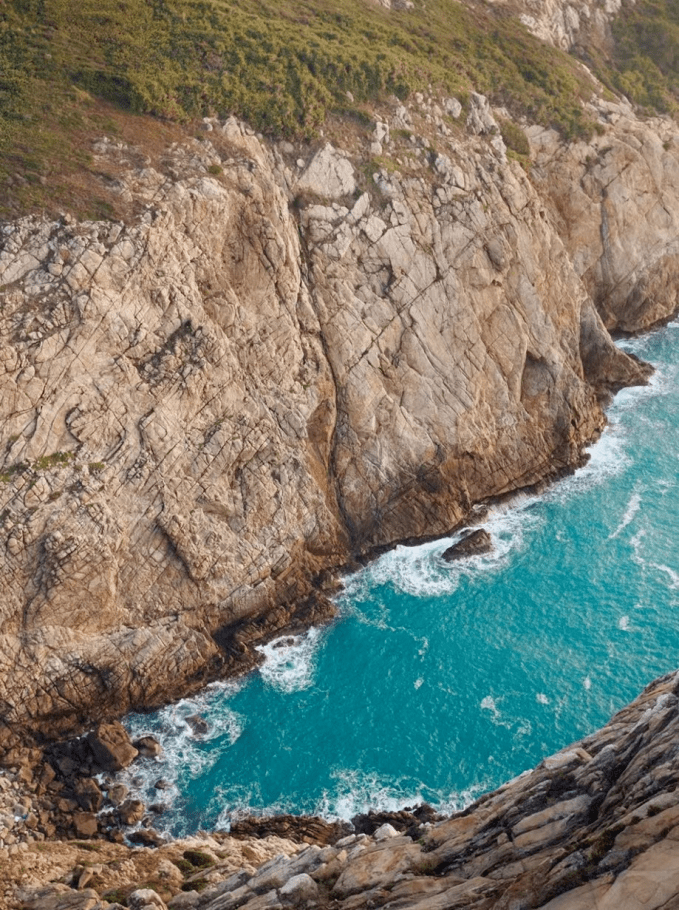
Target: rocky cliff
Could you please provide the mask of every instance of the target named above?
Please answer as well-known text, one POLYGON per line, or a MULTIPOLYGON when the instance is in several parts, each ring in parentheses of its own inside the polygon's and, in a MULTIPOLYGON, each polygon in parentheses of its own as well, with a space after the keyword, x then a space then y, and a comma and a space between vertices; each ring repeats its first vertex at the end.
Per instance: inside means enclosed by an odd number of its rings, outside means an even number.
POLYGON ((463 114, 456 100, 422 97, 377 110, 371 129, 336 125, 318 146, 264 143, 236 121, 205 123, 204 139, 177 144, 152 161, 137 149, 103 138, 94 150, 115 189, 137 214, 125 224, 27 218, 3 226, 0 252, 3 462, 0 480, 3 573, 0 687, 6 729, 72 732, 100 715, 158 703, 220 673, 252 666, 250 642, 295 621, 308 622, 331 614, 322 589, 328 570, 398 540, 444 533, 464 520, 475 502, 541 481, 580 463, 583 447, 604 425, 600 400, 607 390, 644 380, 649 371, 615 348, 605 327, 641 330, 676 310, 676 215, 679 192, 679 135, 672 121, 639 121, 626 104, 593 103, 600 134, 590 143, 565 144, 549 131, 527 128, 536 163, 531 177, 508 153, 495 116, 484 97, 473 94, 463 114))
MULTIPOLYGON (((669 119, 641 119, 628 103, 594 94, 586 113, 597 126, 593 138, 567 143, 554 131, 510 117, 473 92, 465 102, 432 93, 374 106, 372 121, 334 120, 318 143, 268 142, 235 120, 205 120, 200 139, 188 137, 158 153, 102 136, 92 150, 102 181, 130 212, 125 223, 27 217, 2 226, 0 237, 1 534, 0 743, 79 732, 95 719, 161 703, 221 674, 248 670, 257 659, 252 644, 287 627, 328 619, 334 571, 400 540, 442 534, 471 517, 475 504, 575 468, 606 421, 602 407, 611 391, 646 379, 650 370, 616 349, 608 331, 638 332, 673 316, 678 305, 679 128, 669 119)), ((120 845, 27 845, 79 808, 50 771, 39 777, 21 768, 1 779, 0 869, 9 906, 95 909, 105 893, 134 907, 269 908, 296 906, 462 908, 671 907, 676 897, 676 678, 659 680, 605 728, 454 817, 431 826, 413 822, 302 849, 287 839, 237 843, 226 836, 136 852, 120 845)), ((498 2, 558 47, 606 47, 619 1, 498 2)))
MULTIPOLYGON (((489 0, 495 5, 506 8, 518 15, 525 26, 537 37, 550 44, 568 51, 577 46, 588 47, 610 48, 611 40, 611 20, 619 13, 622 6, 622 0, 550 0, 489 0)), ((636 0, 629 0, 631 6, 636 0)))

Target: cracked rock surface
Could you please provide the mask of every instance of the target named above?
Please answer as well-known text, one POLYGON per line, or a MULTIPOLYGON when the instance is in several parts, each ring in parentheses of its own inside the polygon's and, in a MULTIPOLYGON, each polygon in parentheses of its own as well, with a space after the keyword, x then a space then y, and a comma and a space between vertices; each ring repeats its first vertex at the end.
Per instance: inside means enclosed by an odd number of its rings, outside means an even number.
POLYGON ((117 141, 97 141, 95 155, 120 169, 119 192, 144 212, 129 224, 26 218, 0 228, 0 406, 2 413, 0 484, 0 561, 5 582, 0 600, 0 694, 4 732, 69 734, 105 717, 167 701, 218 675, 251 668, 258 658, 252 644, 291 625, 326 620, 333 612, 325 593, 328 571, 398 540, 444 533, 465 520, 475 502, 543 481, 581 463, 583 447, 605 424, 600 400, 609 390, 644 381, 650 371, 614 347, 604 324, 646 326, 671 312, 675 259, 660 229, 674 210, 677 139, 670 125, 601 113, 602 133, 588 151, 601 159, 582 196, 572 193, 573 217, 565 220, 557 172, 581 168, 582 149, 531 132, 539 170, 536 182, 509 158, 487 99, 474 94, 471 115, 453 132, 438 104, 417 94, 408 108, 399 103, 384 113, 362 152, 266 145, 233 119, 215 124, 207 139, 171 146, 156 167, 117 141), (635 129, 645 150, 633 165, 657 174, 637 200, 627 183, 609 204, 622 159, 600 145, 628 149, 635 129), (602 212, 611 209, 609 237, 627 236, 627 220, 639 222, 636 245, 598 247, 602 212), (370 146, 378 141, 393 164, 360 177, 370 146), (614 322, 607 278, 620 292, 614 322), (619 276, 622 264, 633 277, 627 294, 619 276), (407 141, 397 135, 406 121, 415 132, 407 141))

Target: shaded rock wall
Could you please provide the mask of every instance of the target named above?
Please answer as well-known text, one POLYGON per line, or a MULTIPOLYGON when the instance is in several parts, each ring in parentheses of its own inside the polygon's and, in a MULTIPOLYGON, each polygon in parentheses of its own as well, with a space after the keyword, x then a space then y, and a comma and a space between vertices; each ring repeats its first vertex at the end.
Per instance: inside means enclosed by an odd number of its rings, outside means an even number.
POLYGON ((674 314, 679 303, 677 273, 679 262, 679 215, 676 202, 679 191, 679 136, 674 122, 665 120, 639 121, 627 104, 599 101, 591 107, 601 121, 602 133, 590 141, 564 146, 554 132, 533 127, 528 130, 535 158, 534 179, 540 194, 549 201, 560 236, 564 240, 575 269, 592 296, 607 328, 637 333, 674 314))

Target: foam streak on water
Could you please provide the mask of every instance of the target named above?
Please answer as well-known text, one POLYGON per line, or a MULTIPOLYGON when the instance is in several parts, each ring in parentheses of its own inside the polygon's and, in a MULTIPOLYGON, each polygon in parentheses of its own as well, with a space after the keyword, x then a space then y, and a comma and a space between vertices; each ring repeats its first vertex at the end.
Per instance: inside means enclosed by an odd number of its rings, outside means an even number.
POLYGON ((492 510, 483 523, 493 537, 494 552, 447 565, 440 556, 460 535, 414 547, 399 546, 347 580, 338 603, 342 617, 332 627, 282 639, 260 648, 265 664, 244 682, 211 687, 199 696, 152 715, 129 718, 133 733, 153 732, 166 749, 161 761, 145 760, 126 773, 127 782, 149 801, 166 804, 157 826, 176 833, 225 825, 244 811, 310 812, 344 819, 371 806, 393 809, 425 799, 443 810, 457 809, 598 727, 654 677, 679 666, 679 499, 677 454, 679 450, 679 326, 673 324, 653 335, 624 345, 659 368, 648 387, 621 391, 609 412, 609 425, 584 468, 537 496, 522 496, 492 510), (207 732, 196 732, 194 714, 206 720, 207 732), (168 790, 152 789, 161 776, 173 784, 168 790))

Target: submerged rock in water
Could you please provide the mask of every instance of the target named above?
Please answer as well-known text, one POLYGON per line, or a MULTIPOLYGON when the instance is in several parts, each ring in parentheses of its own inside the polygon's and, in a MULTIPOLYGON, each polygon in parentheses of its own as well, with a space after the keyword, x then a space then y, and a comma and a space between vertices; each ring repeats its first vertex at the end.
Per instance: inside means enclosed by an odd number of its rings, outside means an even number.
POLYGON ((201 715, 195 714, 185 718, 186 723, 190 726, 194 736, 203 735, 209 732, 209 724, 201 715))
POLYGON ((452 562, 461 559, 492 552, 493 548, 491 535, 484 529, 477 529, 466 534, 462 539, 451 546, 442 554, 442 558, 448 562, 452 562))

